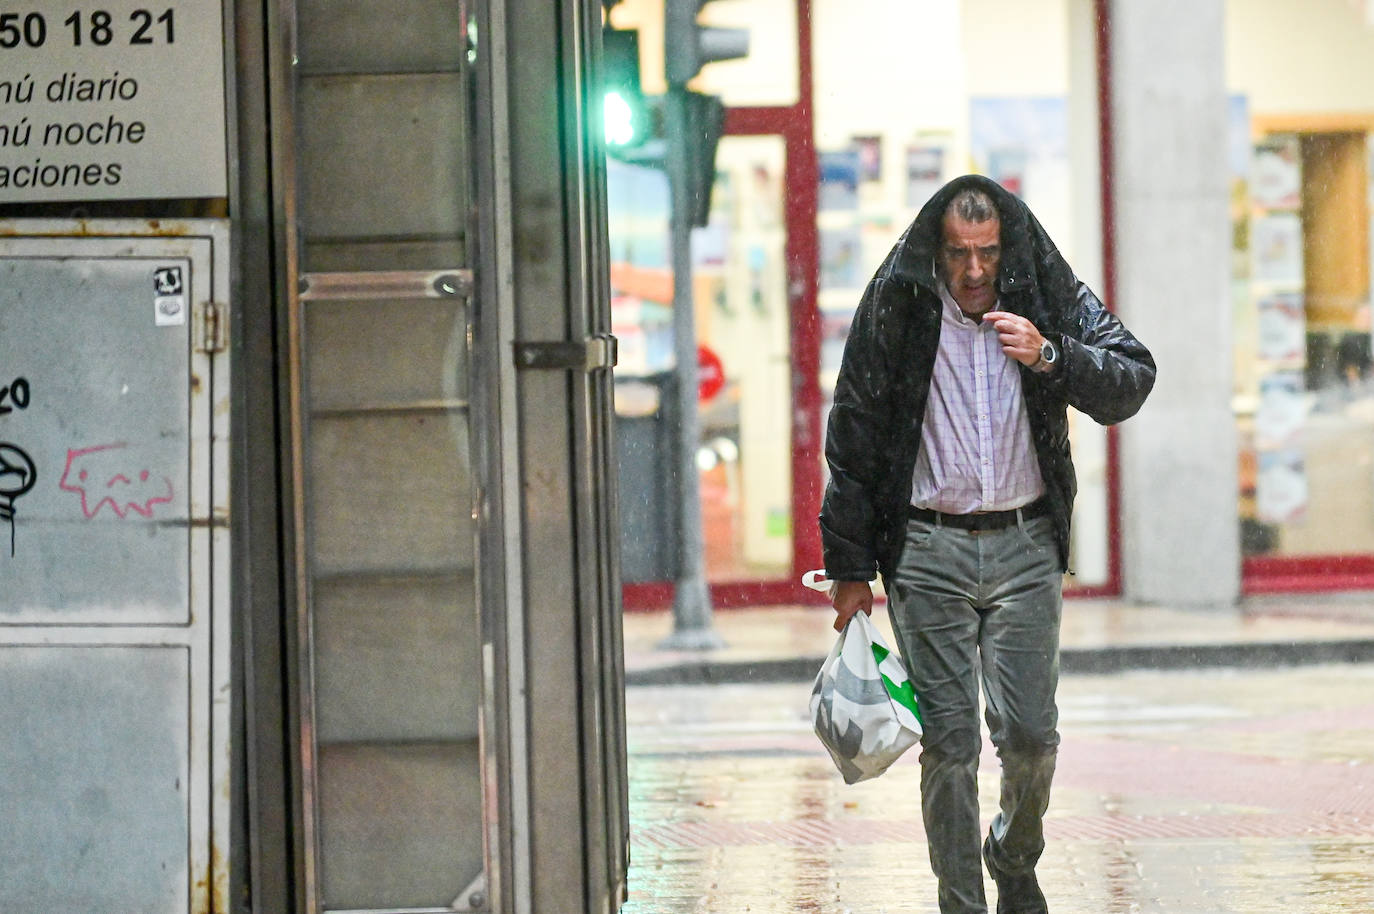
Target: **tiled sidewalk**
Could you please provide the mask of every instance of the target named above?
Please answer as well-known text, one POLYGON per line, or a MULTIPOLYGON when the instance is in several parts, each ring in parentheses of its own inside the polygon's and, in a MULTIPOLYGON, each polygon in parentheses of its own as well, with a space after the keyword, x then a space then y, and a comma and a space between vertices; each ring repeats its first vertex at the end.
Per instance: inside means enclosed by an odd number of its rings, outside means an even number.
MULTIPOLYGON (((1193 609, 1133 605, 1119 600, 1071 599, 1065 601, 1061 639, 1066 672, 1093 672, 1120 669, 1305 662, 1374 660, 1374 594, 1337 594, 1306 597, 1251 598, 1236 607, 1193 609)), ((669 612, 629 612, 624 617, 625 664, 630 683, 797 681, 814 669, 833 643, 833 612, 819 600, 815 605, 718 610, 713 625, 726 647, 705 651, 665 651, 657 647, 674 629, 669 612)), ((884 633, 890 635, 885 609, 878 608, 873 615, 884 633)))
MULTIPOLYGON (((1060 692, 1062 744, 1040 874, 1053 914, 1327 914, 1374 910, 1374 664, 1344 664, 1255 669, 1209 669, 1064 676, 1060 692)), ((934 914, 934 892, 919 815, 919 769, 915 749, 878 780, 846 787, 810 731, 805 683, 748 685, 633 687, 626 692, 630 747, 632 858, 628 914, 792 914, 934 914)), ((985 817, 996 807, 997 758, 985 747, 980 783, 985 817)), ((1267 638, 1295 624, 1269 618, 1267 638)))

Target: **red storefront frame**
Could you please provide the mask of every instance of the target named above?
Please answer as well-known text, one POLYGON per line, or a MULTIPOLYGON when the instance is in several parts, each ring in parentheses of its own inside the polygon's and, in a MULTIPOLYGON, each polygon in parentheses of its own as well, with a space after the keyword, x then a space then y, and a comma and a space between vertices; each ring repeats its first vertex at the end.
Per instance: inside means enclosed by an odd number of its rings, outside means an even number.
MULTIPOLYGON (((819 533, 814 520, 819 510, 821 491, 821 394, 819 382, 820 330, 817 306, 819 259, 818 231, 816 226, 818 179, 812 106, 811 0, 797 0, 798 101, 789 106, 727 108, 724 135, 781 137, 785 147, 786 225, 785 249, 790 315, 792 395, 792 570, 787 579, 711 582, 710 595, 714 608, 797 603, 815 595, 800 585, 801 574, 822 564, 819 533)), ((660 609, 672 606, 674 582, 625 583, 622 594, 626 609, 660 609)))
MULTIPOLYGON (((819 383, 820 327, 818 308, 819 240, 817 225, 818 169, 814 139, 811 0, 797 0, 798 101, 791 106, 728 108, 724 134, 728 136, 780 136, 786 146, 786 254, 790 292, 792 348, 792 518, 793 560, 790 578, 710 583, 712 605, 719 609, 816 601, 816 595, 799 584, 804 571, 821 566, 821 548, 816 519, 822 493, 821 460, 822 396, 819 383)), ((1095 0, 1098 127, 1104 297, 1109 306, 1115 295, 1115 249, 1111 119, 1110 0, 1095 0)), ((1108 545, 1107 578, 1101 585, 1066 588, 1065 597, 1111 597, 1122 593, 1117 430, 1110 427, 1107 431, 1105 483, 1108 545)), ((623 584, 623 603, 627 610, 665 609, 673 606, 673 581, 623 584)), ((1374 583, 1374 557, 1370 557, 1369 572, 1374 583)))
POLYGON ((1242 591, 1246 595, 1374 590, 1374 554, 1278 557, 1247 557, 1242 564, 1242 591))

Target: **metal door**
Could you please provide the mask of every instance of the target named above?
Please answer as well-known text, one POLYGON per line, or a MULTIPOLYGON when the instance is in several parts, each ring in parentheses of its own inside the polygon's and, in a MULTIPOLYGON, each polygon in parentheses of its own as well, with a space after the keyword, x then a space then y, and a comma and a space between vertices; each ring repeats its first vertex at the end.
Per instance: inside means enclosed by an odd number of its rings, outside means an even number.
POLYGON ((14 222, 0 226, 0 439, 0 759, 0 818, 0 911, 91 910, 158 912, 226 910, 229 721, 226 449, 228 403, 227 358, 220 354, 227 285, 227 228, 217 220, 178 223, 175 237, 147 237, 151 223, 14 222))

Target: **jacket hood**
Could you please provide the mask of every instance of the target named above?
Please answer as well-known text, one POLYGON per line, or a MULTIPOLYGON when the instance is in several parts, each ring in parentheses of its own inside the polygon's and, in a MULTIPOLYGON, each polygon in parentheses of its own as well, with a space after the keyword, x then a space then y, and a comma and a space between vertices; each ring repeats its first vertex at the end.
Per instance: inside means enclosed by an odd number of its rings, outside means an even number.
POLYGON ((922 208, 902 237, 896 273, 904 278, 932 289, 936 289, 935 259, 942 241, 943 217, 950 202, 960 191, 971 188, 981 190, 991 197, 998 211, 1001 225, 1001 255, 998 280, 999 290, 1004 293, 1033 288, 1036 284, 1035 261, 1055 250, 1054 245, 1024 202, 993 180, 981 175, 970 174, 953 179, 941 188, 922 208), (1035 248, 1045 247, 1038 254, 1035 248))

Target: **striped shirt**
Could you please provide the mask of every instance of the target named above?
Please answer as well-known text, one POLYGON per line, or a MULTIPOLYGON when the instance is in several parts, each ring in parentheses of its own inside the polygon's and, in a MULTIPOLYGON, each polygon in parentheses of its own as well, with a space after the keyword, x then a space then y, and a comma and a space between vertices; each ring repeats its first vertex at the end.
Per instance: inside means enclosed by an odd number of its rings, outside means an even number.
POLYGON ((1003 352, 995 328, 965 316, 942 282, 939 289, 942 301, 941 330, 915 470, 912 505, 948 513, 962 514, 1010 509, 1026 505, 1043 495, 1044 486, 1031 438, 1021 383, 1020 364, 1003 352))

